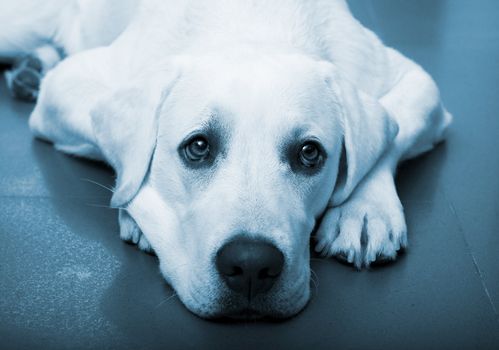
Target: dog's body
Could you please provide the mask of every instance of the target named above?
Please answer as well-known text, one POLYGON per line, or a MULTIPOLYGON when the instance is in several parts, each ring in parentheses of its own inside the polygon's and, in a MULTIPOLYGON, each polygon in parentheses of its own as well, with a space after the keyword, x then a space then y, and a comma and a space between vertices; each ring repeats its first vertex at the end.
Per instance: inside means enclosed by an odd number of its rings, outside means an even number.
POLYGON ((309 237, 319 219, 316 250, 328 255, 342 256, 359 267, 381 258, 394 259, 399 249, 407 244, 405 221, 393 178, 398 162, 429 150, 441 139, 452 118, 441 104, 436 84, 418 65, 384 44, 352 17, 344 0, 306 2, 295 0, 265 1, 58 1, 48 2, 44 11, 32 11, 33 0, 0 7, 0 56, 8 60, 31 52, 41 58, 45 75, 30 123, 33 132, 67 153, 110 162, 118 176, 112 204, 120 209, 120 236, 137 244, 144 250, 153 250, 159 257, 161 270, 183 301, 193 312, 206 317, 239 314, 289 316, 299 311, 309 299, 309 237))

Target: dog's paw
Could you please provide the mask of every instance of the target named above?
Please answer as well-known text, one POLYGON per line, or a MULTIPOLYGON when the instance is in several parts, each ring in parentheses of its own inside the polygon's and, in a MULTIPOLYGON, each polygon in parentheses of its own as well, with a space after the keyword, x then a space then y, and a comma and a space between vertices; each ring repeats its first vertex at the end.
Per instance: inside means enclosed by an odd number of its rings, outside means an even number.
POLYGON ((327 209, 317 233, 315 250, 325 256, 334 256, 341 260, 345 260, 360 269, 363 265, 367 267, 374 262, 383 262, 395 259, 398 251, 402 248, 407 247, 407 230, 402 206, 393 188, 393 193, 389 190, 384 193, 374 193, 361 191, 339 206, 327 209))
POLYGON ((43 68, 40 59, 32 55, 27 55, 17 60, 14 64, 11 70, 7 71, 5 74, 7 85, 12 95, 17 98, 28 101, 34 101, 38 98, 38 93, 42 76, 42 72, 43 68))
POLYGON ((148 253, 153 253, 153 250, 149 242, 136 223, 132 217, 124 210, 120 208, 119 214, 120 238, 125 241, 131 243, 135 244, 142 250, 148 253))

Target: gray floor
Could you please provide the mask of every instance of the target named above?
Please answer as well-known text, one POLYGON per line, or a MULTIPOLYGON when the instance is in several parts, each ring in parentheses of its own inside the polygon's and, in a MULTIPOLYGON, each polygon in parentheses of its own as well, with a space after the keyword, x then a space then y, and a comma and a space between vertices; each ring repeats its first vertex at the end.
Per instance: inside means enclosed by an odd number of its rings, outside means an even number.
POLYGON ((371 348, 499 348, 499 69, 499 0, 377 0, 373 1, 351 1, 355 12, 388 43, 421 63, 438 81, 448 108, 456 117, 447 142, 428 155, 405 164, 400 170, 398 183, 410 230, 410 250, 394 264, 360 272, 332 260, 313 259, 312 264, 318 280, 309 306, 298 316, 286 322, 218 323, 203 321, 187 311, 159 275, 156 258, 118 240, 117 211, 106 208, 110 194, 92 181, 112 185, 113 173, 104 166, 65 156, 47 144, 33 139, 27 129, 27 119, 33 105, 10 100, 2 80, 0 88, 0 347, 4 349, 111 348, 137 349, 144 348, 371 348))

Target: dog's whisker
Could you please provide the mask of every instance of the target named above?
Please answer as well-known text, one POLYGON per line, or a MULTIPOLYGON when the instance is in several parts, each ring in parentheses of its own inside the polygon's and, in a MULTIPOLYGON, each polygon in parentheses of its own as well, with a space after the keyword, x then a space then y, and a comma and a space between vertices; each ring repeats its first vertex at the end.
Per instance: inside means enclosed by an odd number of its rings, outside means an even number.
POLYGON ((317 294, 318 292, 319 284, 319 280, 318 276, 312 268, 310 268, 310 272, 311 274, 310 278, 316 292, 317 294))
POLYGON ((110 209, 117 209, 115 208, 114 208, 108 205, 104 205, 91 203, 85 203, 85 205, 93 207, 103 208, 110 209))
POLYGON ((124 207, 114 207, 107 205, 91 203, 85 203, 85 205, 93 207, 96 207, 110 209, 119 209, 126 210, 126 208, 124 207))
POLYGON ((85 181, 94 184, 111 192, 114 193, 115 191, 111 188, 107 186, 93 180, 85 178, 81 178, 82 181, 85 181))
POLYGON ((163 300, 159 303, 158 304, 156 307, 157 308, 161 307, 161 305, 162 305, 175 297, 177 297, 177 293, 175 292, 172 293, 172 294, 163 300))

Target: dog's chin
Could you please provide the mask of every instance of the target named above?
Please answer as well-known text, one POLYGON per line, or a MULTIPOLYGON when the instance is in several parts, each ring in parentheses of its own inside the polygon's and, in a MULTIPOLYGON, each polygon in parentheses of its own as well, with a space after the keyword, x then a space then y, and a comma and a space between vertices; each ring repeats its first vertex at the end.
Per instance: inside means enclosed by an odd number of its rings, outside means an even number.
POLYGON ((261 310, 257 308, 249 307, 234 308, 214 310, 215 311, 200 310, 196 308, 190 308, 188 307, 191 312, 204 319, 219 322, 231 322, 266 321, 275 322, 284 321, 296 315, 305 308, 308 301, 307 299, 300 307, 284 311, 276 310, 261 310))
POLYGON ((284 321, 295 316, 299 313, 304 309, 308 302, 308 298, 298 307, 294 307, 288 310, 261 310, 249 307, 243 308, 229 312, 220 313, 207 318, 213 320, 222 322, 227 321, 243 322, 254 321, 258 321, 277 322, 284 321))
POLYGON ((251 308, 242 308, 241 310, 233 311, 229 313, 224 313, 210 317, 207 319, 223 322, 227 321, 231 322, 235 321, 236 322, 261 321, 282 321, 287 319, 297 314, 300 310, 296 312, 288 313, 273 312, 269 313, 264 313, 258 310, 251 308))
POLYGON ((279 296, 277 292, 273 296, 259 295, 250 303, 245 301, 237 295, 230 294, 219 298, 216 302, 211 302, 199 304, 192 299, 188 300, 183 300, 184 304, 191 312, 204 319, 216 321, 238 321, 242 322, 259 320, 264 321, 278 321, 288 319, 296 315, 305 308, 310 298, 310 291, 308 286, 288 296, 279 296))

